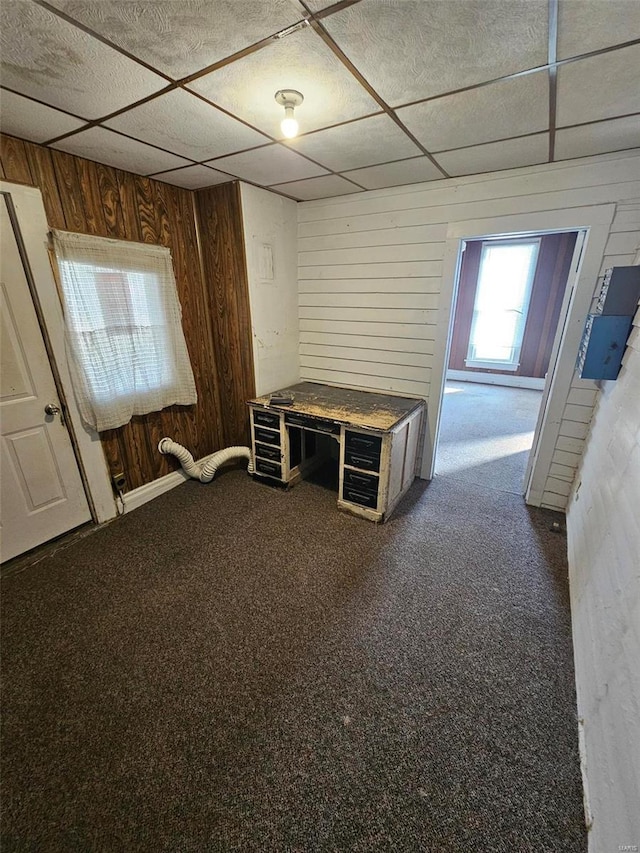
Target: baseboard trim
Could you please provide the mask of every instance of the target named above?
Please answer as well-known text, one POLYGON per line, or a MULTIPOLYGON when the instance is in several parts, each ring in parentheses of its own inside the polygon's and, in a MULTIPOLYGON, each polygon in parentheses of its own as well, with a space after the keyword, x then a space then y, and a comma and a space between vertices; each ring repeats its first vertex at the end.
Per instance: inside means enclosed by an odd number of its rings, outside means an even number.
MULTIPOLYGON (((182 469, 180 469, 124 494, 123 498, 124 510, 124 514, 136 509, 164 493, 182 484, 190 478, 182 469)), ((204 463, 208 461, 214 454, 210 454, 197 461, 204 463)))
POLYGON ((512 376, 499 374, 483 373, 452 369, 447 371, 446 378, 453 381, 459 381, 524 388, 536 390, 544 390, 545 378, 524 377, 512 376))

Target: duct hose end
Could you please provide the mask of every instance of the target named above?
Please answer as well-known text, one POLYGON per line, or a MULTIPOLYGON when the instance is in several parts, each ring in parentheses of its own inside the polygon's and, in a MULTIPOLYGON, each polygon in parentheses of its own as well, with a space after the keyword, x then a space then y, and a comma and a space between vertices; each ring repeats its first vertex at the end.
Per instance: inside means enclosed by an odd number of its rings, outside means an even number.
POLYGON ((158 444, 158 449, 161 454, 165 454, 169 452, 168 450, 165 450, 166 443, 173 441, 169 438, 167 437, 163 437, 158 444))

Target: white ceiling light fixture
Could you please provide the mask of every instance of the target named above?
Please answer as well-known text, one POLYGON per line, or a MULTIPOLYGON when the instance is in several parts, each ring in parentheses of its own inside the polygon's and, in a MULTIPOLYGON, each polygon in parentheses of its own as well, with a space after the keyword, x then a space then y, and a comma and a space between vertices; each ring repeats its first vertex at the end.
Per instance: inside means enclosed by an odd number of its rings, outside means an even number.
POLYGON ((286 138, 293 138, 297 135, 299 127, 297 120, 294 117, 294 108, 300 106, 304 100, 304 96, 299 92, 295 90, 278 90, 275 95, 275 99, 277 103, 285 108, 285 117, 281 123, 281 131, 286 138))

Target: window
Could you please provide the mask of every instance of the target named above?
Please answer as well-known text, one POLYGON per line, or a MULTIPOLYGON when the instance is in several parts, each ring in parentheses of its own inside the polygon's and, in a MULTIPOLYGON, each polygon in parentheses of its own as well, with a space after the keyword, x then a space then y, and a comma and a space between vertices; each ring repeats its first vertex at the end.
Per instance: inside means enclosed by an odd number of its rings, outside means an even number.
POLYGON ((196 390, 181 323, 181 313, 169 250, 163 247, 114 240, 58 231, 53 231, 54 246, 59 266, 70 365, 82 418, 94 429, 101 431, 121 426, 134 416, 158 410, 173 404, 189 405, 196 402, 196 390))
POLYGON ((465 362, 468 367, 516 371, 519 365, 520 355, 539 250, 539 239, 512 241, 489 241, 483 242, 468 350, 465 362))

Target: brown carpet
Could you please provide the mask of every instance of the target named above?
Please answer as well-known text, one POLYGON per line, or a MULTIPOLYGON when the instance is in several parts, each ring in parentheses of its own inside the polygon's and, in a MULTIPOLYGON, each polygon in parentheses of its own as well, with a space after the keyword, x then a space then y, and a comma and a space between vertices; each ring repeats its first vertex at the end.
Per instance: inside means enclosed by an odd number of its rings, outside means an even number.
POLYGON ((229 471, 207 486, 191 481, 99 531, 3 579, 3 851, 222 851, 536 851, 585 851, 564 537, 549 531, 551 514, 527 510, 518 497, 441 478, 429 486, 417 481, 389 524, 379 527, 336 511, 335 493, 306 482, 287 493, 253 482, 241 471, 229 471))

